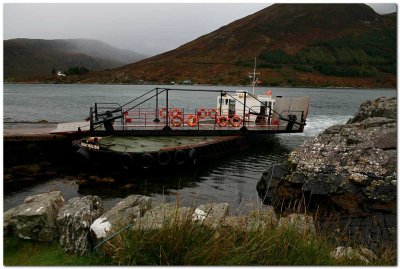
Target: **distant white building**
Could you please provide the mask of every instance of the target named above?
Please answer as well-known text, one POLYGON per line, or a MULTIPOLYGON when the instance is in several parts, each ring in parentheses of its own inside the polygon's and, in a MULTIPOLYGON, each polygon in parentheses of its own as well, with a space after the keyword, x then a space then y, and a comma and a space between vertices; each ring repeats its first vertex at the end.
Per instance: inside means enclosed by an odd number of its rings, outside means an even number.
POLYGON ((64 77, 67 76, 60 71, 58 71, 57 76, 62 77, 64 77))

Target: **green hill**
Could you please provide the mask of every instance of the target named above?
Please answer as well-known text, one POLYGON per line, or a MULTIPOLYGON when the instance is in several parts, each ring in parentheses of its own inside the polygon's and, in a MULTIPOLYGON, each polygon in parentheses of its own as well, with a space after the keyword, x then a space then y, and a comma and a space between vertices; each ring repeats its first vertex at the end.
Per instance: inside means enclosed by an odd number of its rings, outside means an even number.
POLYGON ((350 87, 396 87, 397 56, 396 25, 397 14, 381 15, 365 4, 275 4, 251 15, 233 22, 217 30, 202 36, 173 50, 130 64, 106 71, 92 72, 84 76, 68 78, 67 82, 104 83, 166 83, 190 80, 194 83, 207 84, 244 85, 248 84, 248 72, 252 70, 255 56, 257 57, 258 67, 264 85, 271 86, 350 87))
POLYGON ((91 70, 101 70, 109 68, 113 68, 145 58, 145 56, 140 55, 131 51, 118 49, 96 40, 80 39, 40 40, 42 39, 19 39, 4 40, 4 79, 13 79, 28 78, 38 76, 49 76, 54 67, 55 70, 64 71, 70 67, 79 66, 83 66, 91 70))

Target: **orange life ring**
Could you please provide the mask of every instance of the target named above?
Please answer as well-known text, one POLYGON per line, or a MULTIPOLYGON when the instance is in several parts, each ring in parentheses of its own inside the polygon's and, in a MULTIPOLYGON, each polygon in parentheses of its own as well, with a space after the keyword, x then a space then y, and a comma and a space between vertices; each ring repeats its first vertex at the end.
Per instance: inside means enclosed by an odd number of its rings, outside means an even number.
POLYGON ((172 117, 177 115, 181 115, 182 113, 182 112, 179 108, 175 108, 173 109, 172 109, 170 113, 172 117))
POLYGON ((191 126, 189 127, 193 127, 197 126, 199 119, 196 115, 192 114, 189 114, 187 117, 186 121, 187 125, 191 126))
POLYGON ((173 125, 175 127, 179 127, 183 122, 183 117, 180 115, 176 115, 172 117, 171 117, 170 121, 171 125, 173 125))
POLYGON ((218 116, 217 120, 217 124, 221 127, 226 127, 229 121, 228 117, 224 116, 218 116))
POLYGON ((159 114, 162 118, 166 118, 166 113, 167 109, 166 108, 162 108, 159 110, 159 114))
POLYGON ((198 114, 199 118, 203 119, 207 117, 208 113, 207 112, 204 108, 199 109, 197 112, 197 116, 198 114))
POLYGON ((231 125, 234 127, 240 127, 242 124, 242 120, 240 116, 236 115, 234 115, 230 120, 231 125))
POLYGON ((212 119, 214 119, 219 116, 219 114, 218 110, 214 108, 215 109, 209 109, 208 112, 208 116, 212 119))
POLYGON ((268 90, 267 92, 266 90, 266 95, 269 96, 273 95, 272 94, 272 91, 268 90))

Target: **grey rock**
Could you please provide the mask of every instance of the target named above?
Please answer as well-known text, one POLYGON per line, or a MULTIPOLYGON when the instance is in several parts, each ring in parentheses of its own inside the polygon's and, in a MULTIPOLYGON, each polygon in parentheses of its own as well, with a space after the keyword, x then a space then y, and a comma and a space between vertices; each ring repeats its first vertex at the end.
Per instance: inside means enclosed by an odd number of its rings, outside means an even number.
POLYGON ((92 238, 93 241, 97 243, 101 240, 105 238, 109 233, 121 228, 127 225, 134 223, 135 219, 139 218, 143 216, 145 212, 151 208, 151 198, 149 197, 137 195, 131 195, 126 198, 120 202, 110 210, 105 213, 95 220, 90 227, 92 238))
POLYGON ((224 220, 228 213, 228 203, 213 203, 203 204, 194 209, 185 207, 178 207, 174 204, 163 203, 154 207, 145 213, 143 217, 137 219, 134 229, 140 229, 144 230, 155 229, 160 229, 166 225, 175 224, 183 224, 191 222, 208 226, 212 228, 218 228, 224 220))
POLYGON ((276 226, 278 222, 275 211, 272 206, 266 206, 259 210, 250 212, 247 216, 226 216, 223 220, 221 224, 223 226, 228 226, 239 230, 246 231, 254 231, 265 230, 272 227, 276 226))
POLYGON ((55 241, 58 237, 58 233, 56 221, 58 212, 64 204, 64 199, 62 196, 60 191, 54 191, 49 193, 45 193, 27 197, 22 204, 5 212, 3 217, 5 233, 7 235, 13 235, 23 239, 28 239, 45 242, 50 242, 55 241))
POLYGON ((94 220, 101 216, 103 213, 103 205, 101 199, 97 196, 88 196, 81 198, 77 197, 69 200, 66 205, 63 206, 58 213, 57 222, 60 234, 60 238, 59 242, 63 249, 66 253, 82 255, 89 253, 92 249, 92 245, 90 235, 90 226, 94 220))
POLYGON ((278 228, 287 228, 292 227, 297 231, 302 234, 316 234, 316 230, 314 222, 313 217, 303 214, 291 214, 286 217, 281 217, 279 220, 278 224, 278 228))
MULTIPOLYGON (((367 212, 383 211, 390 213, 396 212, 397 176, 397 129, 396 125, 397 109, 397 98, 381 98, 363 103, 355 117, 346 124, 331 126, 316 137, 305 141, 301 146, 290 153, 282 170, 287 170, 281 178, 272 177, 275 187, 273 191, 273 204, 281 205, 285 201, 301 200, 305 197, 317 197, 323 204, 314 204, 322 210, 328 202, 336 210, 353 214, 361 214, 367 212)), ((267 192, 268 183, 271 178, 271 168, 268 168, 257 185, 257 190, 261 199, 269 198, 267 192)))
POLYGON ((203 204, 197 207, 194 212, 193 215, 193 220, 199 222, 212 228, 215 228, 219 226, 228 213, 228 209, 229 205, 226 203, 210 203, 206 204, 203 204))
POLYGON ((162 203, 149 210, 141 217, 137 219, 133 228, 139 230, 151 230, 160 229, 166 226, 171 225, 182 225, 186 223, 191 221, 191 217, 193 212, 193 209, 185 207, 179 207, 174 204, 162 203))
POLYGON ((281 164, 272 164, 274 165, 268 167, 266 171, 266 172, 263 173, 261 180, 258 181, 257 184, 256 188, 258 193, 264 204, 274 204, 276 195, 276 189, 281 178, 283 178, 286 174, 287 170, 285 165, 281 164))
POLYGON ((366 248, 361 247, 356 249, 354 249, 351 247, 346 247, 340 246, 330 253, 331 257, 337 260, 345 259, 354 260, 359 260, 367 264, 377 259, 377 256, 370 250, 366 248))
POLYGON ((367 101, 362 104, 361 105, 359 110, 353 119, 349 120, 348 124, 349 123, 354 123, 359 122, 367 118, 382 117, 392 119, 397 119, 397 101, 396 97, 389 98, 385 97, 381 97, 373 101, 367 101))

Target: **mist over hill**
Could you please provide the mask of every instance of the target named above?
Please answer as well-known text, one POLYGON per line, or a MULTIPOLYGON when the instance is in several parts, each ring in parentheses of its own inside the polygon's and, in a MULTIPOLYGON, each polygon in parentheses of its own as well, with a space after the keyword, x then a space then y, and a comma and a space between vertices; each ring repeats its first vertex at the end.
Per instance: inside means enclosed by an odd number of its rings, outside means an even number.
POLYGON ((100 41, 87 39, 63 39, 51 40, 18 38, 4 41, 4 79, 17 78, 27 78, 37 76, 49 76, 53 69, 61 71, 67 70, 69 67, 78 66, 83 66, 91 70, 101 70, 113 68, 129 63, 135 62, 145 58, 146 56, 127 50, 118 49, 100 41))
POLYGON ((233 22, 170 51, 149 58, 112 69, 89 73, 83 76, 66 78, 65 82, 102 83, 166 83, 188 81, 197 84, 230 85, 248 85, 248 73, 252 70, 255 58, 257 58, 257 68, 264 86, 292 86, 329 87, 396 87, 397 55, 396 24, 397 14, 379 15, 370 7, 364 4, 275 4, 246 17, 233 22))

